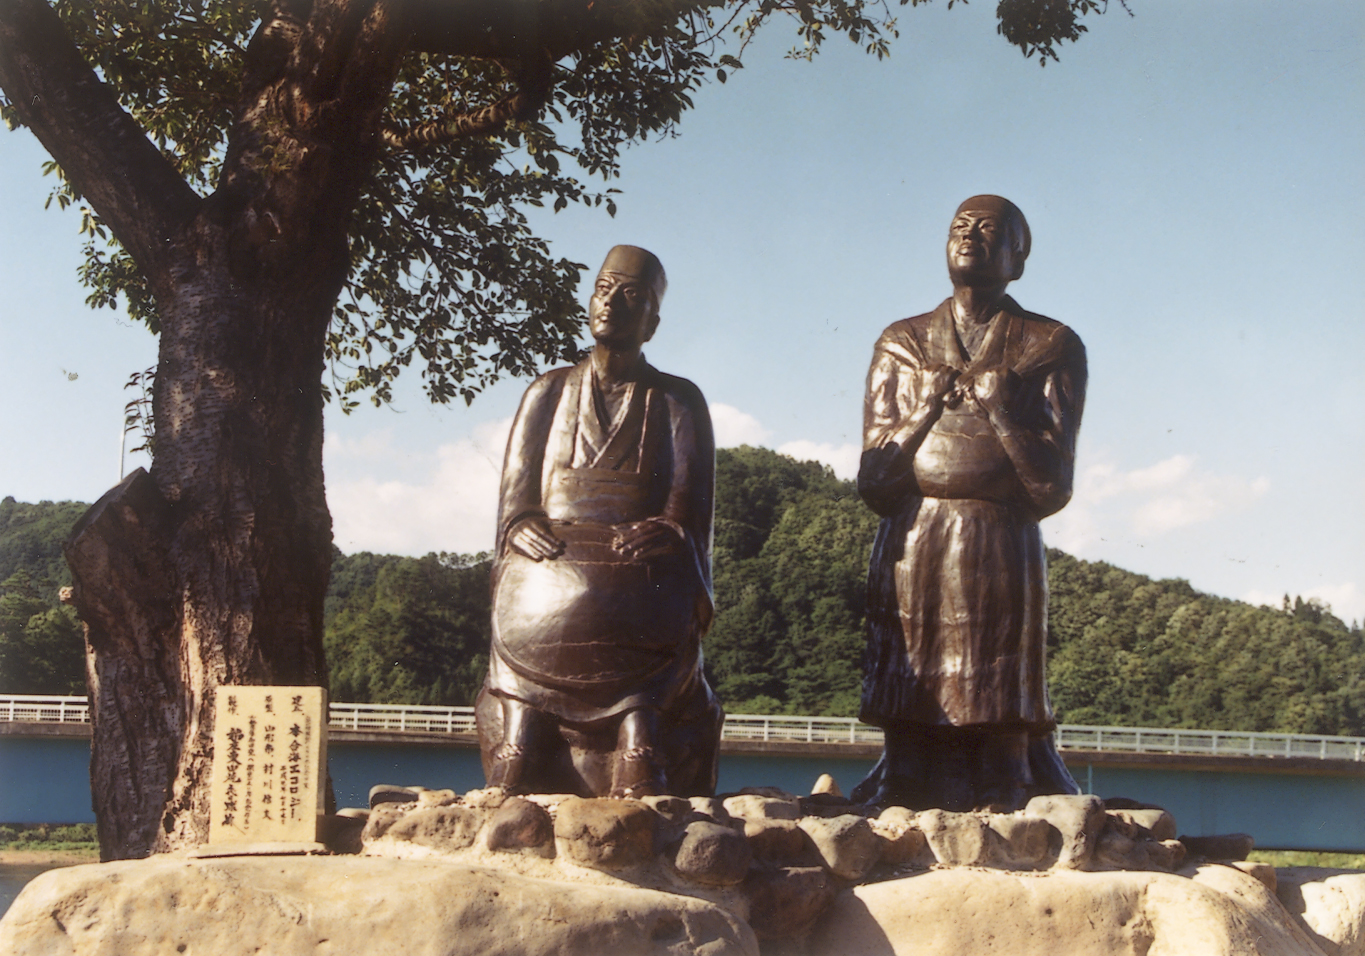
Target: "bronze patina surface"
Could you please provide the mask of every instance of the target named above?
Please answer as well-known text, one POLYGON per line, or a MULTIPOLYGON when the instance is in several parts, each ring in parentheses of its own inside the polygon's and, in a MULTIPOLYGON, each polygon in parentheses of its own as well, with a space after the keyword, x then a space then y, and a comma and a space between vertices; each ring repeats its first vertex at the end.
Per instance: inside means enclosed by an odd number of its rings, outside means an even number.
POLYGON ((645 361, 640 348, 654 335, 667 279, 657 257, 634 246, 617 246, 606 256, 588 308, 594 348, 579 365, 553 370, 534 382, 524 397, 509 437, 502 479, 493 581, 493 633, 489 675, 475 707, 487 783, 518 791, 637 796, 667 792, 688 795, 714 792, 722 712, 703 676, 700 644, 712 618, 711 559, 715 451, 708 409, 698 389, 689 381, 657 371, 645 361))
POLYGON ((882 760, 854 792, 855 800, 920 808, 1018 808, 1033 794, 1080 792, 1057 756, 1051 737, 1055 724, 1045 685, 1047 586, 1045 556, 1037 522, 1061 509, 1071 496, 1075 449, 1086 385, 1085 348, 1073 331, 1052 319, 1025 311, 1004 290, 1021 275, 1032 243, 1027 221, 1015 205, 998 196, 975 196, 960 205, 950 227, 946 256, 954 293, 933 311, 891 324, 875 345, 864 405, 864 447, 858 479, 859 495, 882 517, 868 572, 868 643, 860 717, 887 730, 882 760))

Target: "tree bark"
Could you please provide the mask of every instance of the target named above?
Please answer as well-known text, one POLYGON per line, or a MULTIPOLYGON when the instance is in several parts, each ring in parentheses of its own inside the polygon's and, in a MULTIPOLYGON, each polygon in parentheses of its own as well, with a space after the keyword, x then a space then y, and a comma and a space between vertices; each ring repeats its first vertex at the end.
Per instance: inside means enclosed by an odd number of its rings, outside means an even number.
POLYGON ((103 857, 117 860, 196 845, 207 839, 214 693, 222 683, 327 685, 321 616, 331 557, 331 531, 322 484, 324 338, 333 307, 348 274, 348 223, 381 143, 381 121, 404 50, 421 49, 518 61, 525 74, 545 82, 546 64, 574 49, 656 25, 697 4, 675 0, 644 5, 593 0, 278 0, 267 7, 246 55, 241 94, 217 189, 207 198, 195 194, 83 59, 44 0, 0 0, 0 86, 16 111, 135 260, 155 298, 162 334, 153 400, 154 462, 149 474, 136 473, 98 503, 79 524, 66 551, 76 582, 73 601, 86 625, 94 725, 92 780, 103 857))
POLYGON ((169 515, 166 504, 147 472, 139 468, 103 497, 80 519, 64 549, 74 577, 73 601, 81 610, 85 626, 87 675, 93 717, 91 783, 103 859, 137 858, 153 847, 178 758, 183 701, 180 689, 177 616, 173 598, 173 576, 165 548, 169 515))
POLYGON ((0 82, 25 121, 134 256, 154 291, 162 331, 153 402, 154 461, 149 475, 137 472, 93 507, 74 532, 66 552, 77 583, 72 600, 86 623, 93 711, 92 786, 104 859, 134 858, 202 843, 207 838, 214 693, 222 683, 327 685, 321 616, 331 559, 331 527, 324 494, 322 458, 325 333, 348 269, 347 224, 378 147, 380 119, 405 41, 405 27, 383 2, 315 2, 302 19, 285 9, 268 19, 250 48, 241 104, 217 191, 203 200, 192 193, 79 57, 51 9, 36 0, 0 0, 0 82))

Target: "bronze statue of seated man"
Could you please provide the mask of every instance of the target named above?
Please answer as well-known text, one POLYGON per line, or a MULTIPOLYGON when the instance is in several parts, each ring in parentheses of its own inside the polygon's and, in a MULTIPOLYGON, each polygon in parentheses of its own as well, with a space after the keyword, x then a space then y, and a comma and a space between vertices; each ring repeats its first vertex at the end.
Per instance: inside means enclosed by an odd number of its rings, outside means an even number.
POLYGON ((722 712, 702 674, 701 641, 712 619, 711 558, 715 452, 709 413, 701 393, 690 381, 656 371, 645 360, 640 348, 655 334, 667 278, 657 257, 640 248, 619 245, 610 251, 598 275, 588 309, 594 345, 586 360, 542 375, 526 392, 510 433, 502 477, 493 579, 493 632, 489 674, 476 706, 483 765, 488 784, 519 792, 567 792, 587 796, 713 793, 722 712))

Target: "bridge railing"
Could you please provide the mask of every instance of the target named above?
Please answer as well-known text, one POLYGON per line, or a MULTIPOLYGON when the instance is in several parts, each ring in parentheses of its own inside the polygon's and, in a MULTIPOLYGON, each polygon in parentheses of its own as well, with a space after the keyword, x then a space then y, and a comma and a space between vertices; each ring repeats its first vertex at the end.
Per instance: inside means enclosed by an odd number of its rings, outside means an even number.
POLYGON ((1060 749, 1139 753, 1232 756, 1310 758, 1365 761, 1365 738, 1353 737, 1202 730, 1137 728, 1058 725, 1057 742, 1060 749))
POLYGON ((329 726, 333 728, 364 731, 427 732, 472 734, 476 732, 474 708, 427 705, 395 705, 333 702, 329 706, 329 726))
POLYGON ((90 723, 89 705, 85 697, 40 696, 32 695, 0 695, 0 722, 85 723, 90 723))
MULTIPOLYGON (((1198 730, 1061 725, 1056 729, 1059 749, 1130 753, 1301 758, 1365 761, 1365 737, 1353 737, 1198 730)), ((726 717, 721 739, 736 741, 882 744, 883 731, 850 718, 778 715, 731 714, 726 717)), ((339 730, 476 734, 473 708, 429 705, 401 705, 331 702, 328 725, 339 730)), ((0 722, 89 723, 89 708, 84 697, 0 695, 0 722)))
POLYGON ((722 732, 722 740, 740 741, 883 744, 882 729, 864 724, 853 718, 817 717, 782 715, 727 714, 722 732))

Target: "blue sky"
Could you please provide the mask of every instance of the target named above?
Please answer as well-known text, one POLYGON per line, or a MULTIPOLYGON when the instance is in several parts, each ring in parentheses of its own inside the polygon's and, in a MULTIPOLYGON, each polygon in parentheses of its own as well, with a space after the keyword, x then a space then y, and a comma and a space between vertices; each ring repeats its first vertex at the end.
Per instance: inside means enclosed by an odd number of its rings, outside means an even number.
MULTIPOLYGON (((1182 577, 1209 592, 1276 604, 1283 593, 1321 596, 1346 618, 1365 618, 1365 372, 1365 268, 1365 6, 1354 0, 1131 0, 1132 18, 1116 4, 1044 70, 995 35, 992 2, 901 9, 902 36, 883 63, 836 39, 811 65, 781 58, 796 33, 778 22, 745 54, 746 69, 701 91, 675 139, 641 145, 626 154, 618 217, 577 209, 537 220, 559 254, 596 266, 610 244, 630 241, 659 253, 671 276, 660 331, 646 351, 655 366, 696 380, 711 402, 722 443, 750 442, 829 462, 847 476, 856 457, 863 378, 873 341, 890 321, 933 308, 949 291, 942 246, 955 204, 975 192, 1003 193, 1026 211, 1035 241, 1025 275, 1010 290, 1024 306, 1072 325, 1088 345, 1091 375, 1073 504, 1043 525, 1049 544, 1157 577, 1182 577)), ((155 340, 115 312, 87 310, 73 273, 79 258, 75 213, 43 212, 42 150, 25 131, 0 137, 0 277, 8 303, 0 375, 6 406, 0 492, 22 499, 94 499, 116 480, 126 377, 154 363, 155 340)), ((525 382, 504 383, 466 407, 431 408, 414 376, 389 409, 363 408, 348 417, 329 412, 326 466, 338 545, 345 551, 471 551, 489 548, 501 441, 525 382)))

